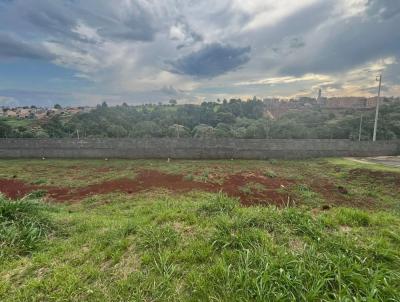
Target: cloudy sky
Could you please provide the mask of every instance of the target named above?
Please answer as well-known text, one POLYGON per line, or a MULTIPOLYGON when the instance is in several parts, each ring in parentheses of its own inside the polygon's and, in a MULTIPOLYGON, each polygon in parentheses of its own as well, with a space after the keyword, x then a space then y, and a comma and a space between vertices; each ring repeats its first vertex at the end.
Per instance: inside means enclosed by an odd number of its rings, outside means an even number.
POLYGON ((372 95, 376 93, 376 74, 383 73, 385 95, 400 95, 400 0, 390 0, 180 0, 0 0, 0 105, 36 104, 49 106, 57 102, 66 105, 87 104, 91 106, 105 100, 110 104, 119 104, 124 101, 133 104, 166 101, 173 98, 182 103, 236 97, 248 98, 255 95, 259 97, 277 96, 282 97, 315 96, 320 87, 327 96, 350 95, 372 95))

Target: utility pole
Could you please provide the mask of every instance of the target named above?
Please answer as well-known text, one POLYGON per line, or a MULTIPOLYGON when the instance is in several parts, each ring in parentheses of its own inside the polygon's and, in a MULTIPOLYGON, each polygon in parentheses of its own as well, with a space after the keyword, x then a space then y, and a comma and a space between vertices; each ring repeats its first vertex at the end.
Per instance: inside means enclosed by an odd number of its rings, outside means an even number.
POLYGON ((375 143, 376 139, 376 136, 378 121, 379 110, 380 100, 381 85, 382 79, 382 75, 380 75, 376 77, 376 80, 379 81, 378 94, 376 107, 375 118, 374 127, 373 136, 373 140, 375 143))
POLYGON ((359 134, 359 139, 357 140, 361 141, 362 126, 363 120, 363 115, 361 115, 360 119, 359 134))

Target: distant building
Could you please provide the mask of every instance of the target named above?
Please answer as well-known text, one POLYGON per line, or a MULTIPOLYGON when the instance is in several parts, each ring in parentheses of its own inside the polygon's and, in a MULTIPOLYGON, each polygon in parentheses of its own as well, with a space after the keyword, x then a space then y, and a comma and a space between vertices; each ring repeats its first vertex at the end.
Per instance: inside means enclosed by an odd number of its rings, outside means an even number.
POLYGON ((317 98, 316 100, 318 105, 322 105, 325 106, 326 104, 327 98, 323 97, 322 96, 322 91, 323 90, 319 89, 317 98))
POLYGON ((7 110, 5 114, 6 117, 15 117, 16 119, 17 115, 17 112, 16 112, 12 110, 7 110))
POLYGON ((31 110, 29 109, 21 108, 23 109, 18 109, 16 112, 16 117, 20 119, 26 119, 31 117, 31 110))
POLYGON ((337 109, 344 108, 353 108, 357 109, 362 108, 368 108, 367 105, 367 98, 363 97, 335 97, 333 98, 329 98, 327 101, 325 106, 328 108, 333 108, 337 109))
MULTIPOLYGON (((377 97, 371 97, 373 98, 368 98, 366 101, 366 108, 375 108, 377 104, 377 97)), ((381 102, 383 99, 384 98, 381 98, 381 102)))

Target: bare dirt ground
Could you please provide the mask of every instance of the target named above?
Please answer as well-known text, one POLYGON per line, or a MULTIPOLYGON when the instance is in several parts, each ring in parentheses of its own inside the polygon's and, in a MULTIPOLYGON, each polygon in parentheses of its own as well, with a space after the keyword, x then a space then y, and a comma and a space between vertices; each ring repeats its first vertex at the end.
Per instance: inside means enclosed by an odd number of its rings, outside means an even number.
MULTIPOLYGON (((239 198, 242 204, 246 206, 258 204, 274 204, 278 206, 294 205, 296 201, 292 193, 292 188, 296 185, 296 181, 276 177, 272 178, 253 172, 238 173, 229 175, 220 183, 204 182, 186 179, 184 175, 178 174, 169 174, 154 170, 141 170, 135 179, 125 178, 115 179, 96 184, 76 188, 55 186, 29 184, 17 179, 0 179, 0 191, 8 197, 12 199, 16 199, 21 198, 29 193, 41 190, 45 192, 47 198, 51 201, 59 202, 78 201, 90 196, 115 192, 120 192, 130 194, 134 194, 153 189, 166 189, 174 193, 182 193, 197 190, 211 192, 217 192, 221 191, 225 193, 229 196, 239 198)), ((342 189, 329 182, 320 180, 314 180, 311 185, 312 189, 319 193, 327 199, 334 203, 343 203, 343 194, 347 194, 342 189)))
POLYGON ((50 186, 32 185, 16 179, 0 179, 0 191, 8 197, 14 199, 20 198, 34 191, 43 190, 47 192, 46 194, 50 199, 58 202, 71 201, 78 201, 92 195, 105 194, 113 192, 121 192, 132 194, 152 189, 163 188, 177 193, 198 190, 212 192, 224 191, 227 195, 234 197, 239 197, 241 201, 244 205, 249 205, 257 203, 264 203, 281 205, 287 202, 290 198, 289 194, 285 192, 285 188, 294 183, 291 181, 279 178, 269 178, 265 176, 253 173, 246 173, 229 175, 222 184, 209 182, 203 182, 185 179, 184 175, 176 174, 168 174, 153 170, 141 170, 135 179, 124 178, 107 181, 98 184, 94 184, 83 187, 71 188, 50 186), (256 189, 247 191, 243 189, 249 183, 260 185, 256 189))
POLYGON ((70 164, 66 160, 46 163, 34 163, 27 167, 24 162, 17 162, 3 167, 0 179, 0 192, 11 199, 19 199, 31 193, 39 194, 51 202, 79 202, 90 196, 107 194, 117 192, 128 194, 135 194, 156 189, 164 189, 176 194, 194 191, 217 192, 221 191, 232 197, 238 198, 244 206, 273 204, 279 206, 293 206, 306 202, 314 201, 321 206, 345 205, 367 208, 373 208, 389 199, 391 200, 400 193, 400 174, 392 171, 377 171, 355 163, 348 167, 332 164, 326 161, 294 161, 277 163, 261 162, 257 165, 253 162, 211 162, 210 164, 202 162, 177 162, 173 164, 154 161, 103 163, 99 162, 83 165, 70 164))

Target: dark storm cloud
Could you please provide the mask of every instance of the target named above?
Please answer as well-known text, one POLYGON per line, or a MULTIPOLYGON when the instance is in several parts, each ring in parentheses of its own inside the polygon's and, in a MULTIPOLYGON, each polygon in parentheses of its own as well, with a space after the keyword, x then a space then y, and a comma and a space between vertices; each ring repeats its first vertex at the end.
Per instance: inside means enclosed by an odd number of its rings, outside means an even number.
POLYGON ((149 41, 153 40, 154 36, 158 29, 156 26, 157 22, 147 9, 143 7, 137 2, 132 2, 132 7, 122 15, 116 13, 114 9, 119 7, 118 4, 111 1, 86 1, 82 2, 55 0, 33 0, 18 1, 18 0, 5 5, 3 14, 0 14, 13 29, 27 30, 32 34, 47 36, 53 39, 65 38, 74 40, 85 41, 75 30, 77 25, 82 22, 94 28, 98 29, 98 33, 105 38, 113 40, 149 41))
POLYGON ((333 26, 324 29, 315 34, 316 41, 321 40, 324 42, 311 45, 312 49, 308 48, 303 48, 303 57, 297 55, 284 63, 280 69, 280 73, 286 75, 300 75, 311 72, 316 73, 332 73, 345 71, 357 66, 371 61, 390 56, 397 57, 400 53, 400 32, 397 27, 400 22, 400 15, 383 21, 377 22, 371 19, 366 20, 360 17, 355 17, 346 22, 338 23, 333 26))
POLYGON ((53 59, 53 56, 40 46, 35 45, 31 43, 31 44, 26 43, 22 41, 10 34, 0 32, 0 58, 18 58, 41 59, 53 59))
POLYGON ((273 47, 272 49, 274 53, 284 56, 289 55, 293 53, 299 49, 305 47, 305 42, 299 37, 295 37, 281 43, 283 45, 273 47))
POLYGON ((22 16, 26 22, 40 30, 41 32, 53 34, 72 35, 71 29, 75 26, 76 22, 74 14, 67 8, 64 4, 60 3, 44 1, 39 1, 36 3, 28 2, 20 12, 22 16))
POLYGON ((211 78, 228 72, 234 70, 248 62, 250 58, 249 54, 252 48, 248 47, 234 47, 229 45, 225 45, 217 43, 213 43, 205 46, 201 50, 193 52, 175 61, 169 62, 172 72, 182 74, 203 78, 211 78))
POLYGON ((398 0, 368 0, 368 6, 367 11, 369 15, 373 16, 377 16, 381 18, 382 19, 388 19, 400 14, 400 1, 398 0))
POLYGON ((156 27, 156 20, 153 19, 153 17, 145 8, 141 7, 139 3, 133 2, 132 4, 134 7, 129 15, 125 18, 121 20, 117 19, 103 20, 103 24, 100 25, 99 33, 103 36, 113 39, 129 40, 138 41, 150 41, 154 39, 154 36, 158 29, 156 27))
POLYGON ((288 17, 281 20, 267 27, 262 27, 250 32, 241 33, 238 37, 238 39, 251 41, 253 45, 266 45, 270 47, 276 43, 291 37, 298 38, 303 45, 304 41, 300 37, 308 32, 316 29, 320 25, 331 18, 331 15, 335 5, 335 0, 322 0, 324 1, 314 3, 306 7, 300 9, 288 17))
POLYGON ((203 40, 203 36, 199 33, 192 29, 186 20, 183 16, 179 16, 175 22, 175 26, 179 28, 185 36, 183 41, 180 41, 177 37, 173 37, 171 38, 172 40, 180 42, 176 47, 179 50, 185 47, 191 46, 194 44, 198 42, 202 42, 203 40))

